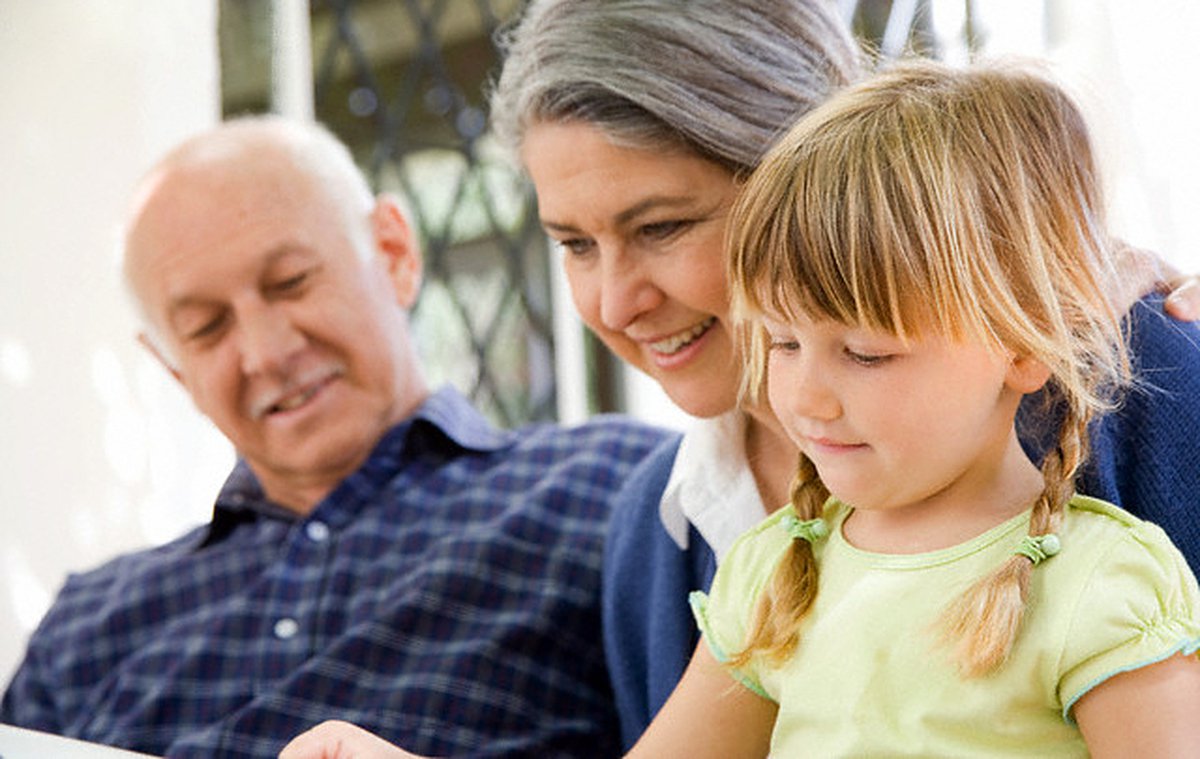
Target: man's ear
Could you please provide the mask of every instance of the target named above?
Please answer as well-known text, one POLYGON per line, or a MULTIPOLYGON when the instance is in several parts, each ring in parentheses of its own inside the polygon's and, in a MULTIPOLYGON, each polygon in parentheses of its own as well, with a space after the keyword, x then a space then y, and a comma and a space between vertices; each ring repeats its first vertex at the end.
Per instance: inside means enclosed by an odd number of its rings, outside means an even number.
POLYGON ((1038 391, 1043 387, 1050 377, 1050 369, 1041 360, 1028 356, 1017 356, 1012 358, 1006 376, 1006 384, 1014 390, 1024 395, 1038 391))
POLYGON ((139 332, 137 335, 137 340, 168 372, 174 379, 182 384, 182 378, 179 372, 174 365, 165 355, 149 334, 145 332, 139 332))
POLYGON ((372 232, 377 250, 383 257, 398 303, 407 310, 413 306, 420 288, 423 267, 421 253, 416 239, 399 200, 392 195, 382 194, 377 199, 371 215, 372 232))

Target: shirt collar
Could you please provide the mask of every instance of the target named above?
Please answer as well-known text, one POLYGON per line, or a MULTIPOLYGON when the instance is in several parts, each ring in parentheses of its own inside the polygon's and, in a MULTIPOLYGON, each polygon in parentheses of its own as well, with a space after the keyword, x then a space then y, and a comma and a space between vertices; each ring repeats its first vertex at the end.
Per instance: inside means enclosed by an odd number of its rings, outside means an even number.
POLYGON ((501 430, 495 427, 463 396, 449 385, 442 387, 425 401, 412 416, 411 420, 420 420, 433 426, 462 448, 481 452, 496 451, 514 444, 518 436, 516 432, 509 430, 501 430))
MULTIPOLYGON (((393 427, 379 441, 363 466, 340 483, 326 500, 334 497, 344 488, 351 487, 357 491, 373 491, 391 477, 410 442, 428 445, 431 437, 443 444, 448 443, 460 449, 484 452, 496 451, 513 444, 517 438, 515 432, 497 429, 456 390, 444 385, 427 398, 410 416, 393 427)), ((295 521, 295 513, 266 499, 260 483, 245 460, 239 458, 217 497, 205 545, 218 541, 240 523, 265 518, 284 521, 295 521)))
POLYGON ((660 518, 665 529, 682 551, 688 547, 688 527, 693 525, 715 552, 718 562, 736 538, 763 519, 767 513, 747 461, 744 444, 746 418, 744 413, 734 410, 714 418, 695 420, 683 437, 660 505, 660 518))

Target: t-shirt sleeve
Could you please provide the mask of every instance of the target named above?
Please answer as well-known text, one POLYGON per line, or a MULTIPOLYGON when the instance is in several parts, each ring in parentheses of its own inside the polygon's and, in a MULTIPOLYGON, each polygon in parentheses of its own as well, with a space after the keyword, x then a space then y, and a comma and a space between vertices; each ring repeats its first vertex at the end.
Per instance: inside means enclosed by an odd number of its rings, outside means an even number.
POLYGON ((1059 688, 1064 718, 1071 722, 1071 708, 1085 693, 1114 675, 1164 660, 1177 653, 1194 655, 1200 646, 1200 589, 1184 558, 1159 527, 1148 522, 1133 526, 1095 568, 1083 592, 1065 644, 1059 688))
MULTIPOLYGON (((790 542, 785 530, 778 524, 780 515, 776 514, 738 539, 718 567, 709 594, 697 591, 690 595, 692 610, 706 645, 718 661, 727 662, 741 651, 764 589, 768 584, 780 558, 790 542)), ((758 695, 775 700, 764 688, 757 658, 744 665, 730 670, 733 677, 758 695)))

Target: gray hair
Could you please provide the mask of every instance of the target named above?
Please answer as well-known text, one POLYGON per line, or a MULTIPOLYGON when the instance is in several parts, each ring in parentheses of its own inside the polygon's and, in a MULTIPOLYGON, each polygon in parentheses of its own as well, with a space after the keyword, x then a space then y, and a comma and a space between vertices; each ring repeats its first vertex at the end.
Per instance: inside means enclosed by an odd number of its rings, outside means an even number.
POLYGON ((492 126, 499 143, 514 153, 519 150, 526 128, 540 121, 582 121, 600 128, 615 144, 645 148, 683 148, 740 174, 753 168, 777 137, 800 116, 858 77, 863 58, 833 3, 822 0, 532 0, 520 21, 500 34, 499 43, 507 59, 490 93, 492 126))

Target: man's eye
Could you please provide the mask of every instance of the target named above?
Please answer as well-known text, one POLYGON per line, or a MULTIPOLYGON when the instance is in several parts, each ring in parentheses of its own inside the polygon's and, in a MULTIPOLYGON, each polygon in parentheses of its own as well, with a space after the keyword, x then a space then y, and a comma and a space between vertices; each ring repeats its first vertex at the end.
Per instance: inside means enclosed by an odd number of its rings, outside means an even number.
POLYGON ((276 292, 285 293, 296 290, 306 283, 309 273, 307 272, 300 273, 280 280, 271 285, 270 289, 276 292))
POLYGON ((218 334, 224 325, 225 320, 225 316, 217 316, 202 323, 197 327, 191 329, 185 332, 185 339, 189 341, 201 341, 214 336, 218 334))

